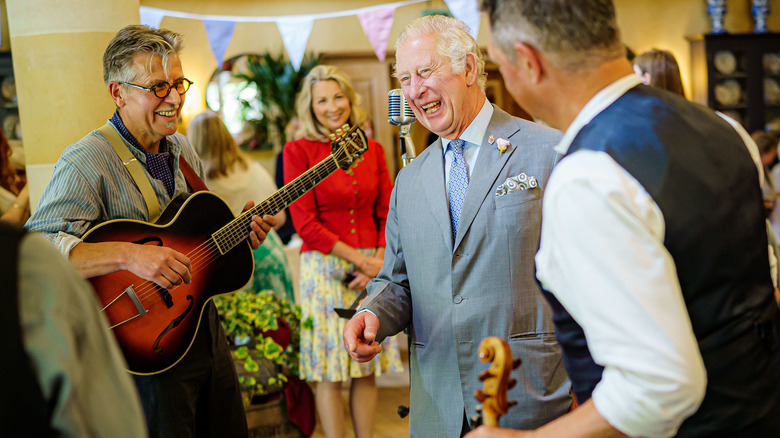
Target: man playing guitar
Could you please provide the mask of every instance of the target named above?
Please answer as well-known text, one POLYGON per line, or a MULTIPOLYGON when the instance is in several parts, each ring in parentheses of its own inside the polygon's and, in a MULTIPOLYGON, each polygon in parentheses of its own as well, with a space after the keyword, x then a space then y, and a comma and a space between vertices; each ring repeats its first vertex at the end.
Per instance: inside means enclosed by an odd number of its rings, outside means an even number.
MULTIPOLYGON (((89 243, 81 240, 87 231, 104 222, 121 219, 149 222, 154 220, 139 184, 135 182, 102 130, 94 130, 66 149, 55 166, 54 172, 35 213, 26 226, 30 229, 40 231, 67 255, 82 275, 89 278, 126 270, 136 276, 154 283, 155 294, 174 294, 176 286, 191 283, 196 275, 190 257, 169 247, 116 241, 89 243)), ((143 169, 142 175, 150 181, 160 211, 179 195, 195 192, 203 174, 201 163, 185 137, 176 133, 178 119, 190 81, 184 77, 178 54, 182 46, 182 37, 174 32, 132 24, 120 30, 103 54, 104 80, 117 108, 108 126, 121 136, 120 146, 127 148, 143 169)), ((156 374, 134 376, 143 403, 150 436, 247 436, 247 425, 236 375, 224 333, 213 303, 206 301, 202 309, 202 320, 187 353, 174 365, 156 374)), ((274 222, 273 216, 252 216, 245 234, 252 248, 260 246, 274 222)), ((254 205, 250 200, 244 210, 254 205)))

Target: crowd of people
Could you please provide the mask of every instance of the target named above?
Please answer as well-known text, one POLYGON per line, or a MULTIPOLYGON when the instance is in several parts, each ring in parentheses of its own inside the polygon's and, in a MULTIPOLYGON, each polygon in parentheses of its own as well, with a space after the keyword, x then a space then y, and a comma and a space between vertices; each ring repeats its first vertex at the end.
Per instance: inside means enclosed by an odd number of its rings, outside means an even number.
MULTIPOLYGON (((404 370, 396 334, 407 331, 410 386, 410 437, 628 436, 729 437, 773 436, 780 425, 780 321, 777 234, 780 215, 775 182, 780 180, 776 137, 766 132, 747 133, 735 120, 686 100, 678 65, 671 52, 653 49, 628 61, 611 0, 479 0, 490 22, 489 59, 498 66, 508 92, 537 122, 516 118, 487 100, 485 58, 465 23, 439 14, 417 18, 406 25, 396 41, 393 73, 419 123, 432 133, 433 142, 391 180, 383 146, 369 137, 358 167, 333 172, 290 205, 289 213, 252 208, 279 189, 272 175, 240 149, 217 113, 206 111, 189 121, 186 137, 176 130, 189 85, 179 58, 184 37, 169 30, 131 24, 117 32, 103 56, 104 82, 117 108, 106 124, 65 148, 31 217, 26 183, 10 162, 10 144, 0 132, 0 271, 11 287, 2 287, 4 342, 3 374, 14 398, 2 397, 0 429, 20 436, 245 437, 249 432, 239 383, 223 327, 207 291, 220 270, 249 273, 251 290, 270 290, 301 307, 300 377, 314 387, 316 411, 327 438, 347 435, 342 392, 347 384, 354 437, 370 437, 374 434, 378 393, 376 376, 404 370), (489 335, 505 339, 513 355, 523 360, 505 397, 518 403, 496 426, 473 423, 482 370, 477 348, 489 335), (225 238, 218 223, 208 241, 192 249, 185 240, 204 225, 181 224, 189 205, 205 205, 203 190, 219 196, 213 209, 245 220, 225 238), (173 336, 186 347, 175 362, 150 372, 131 369, 121 355, 167 355, 173 336), (301 239, 299 293, 276 230, 290 222, 301 239), (110 328, 137 323, 133 331, 153 333, 153 344, 131 343, 108 334, 110 328), (109 303, 91 289, 106 277, 126 282, 109 303), (163 232, 139 235, 137 224, 155 223, 154 230, 180 226, 170 237, 163 232), (119 322, 99 315, 117 301, 126 310, 119 322), (341 318, 334 310, 358 301, 367 294, 351 318, 341 318), (223 255, 234 264, 207 266, 223 255), (124 223, 128 231, 107 233, 124 223)), ((296 130, 280 156, 282 183, 287 184, 330 157, 332 135, 345 126, 370 126, 351 78, 334 65, 319 65, 306 76, 296 99, 296 130)))

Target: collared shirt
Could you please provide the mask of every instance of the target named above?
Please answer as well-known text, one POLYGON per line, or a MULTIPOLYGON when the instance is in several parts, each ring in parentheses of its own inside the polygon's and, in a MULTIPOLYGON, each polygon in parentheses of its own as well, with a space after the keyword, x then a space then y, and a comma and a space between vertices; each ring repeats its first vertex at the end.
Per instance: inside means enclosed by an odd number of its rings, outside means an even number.
MULTIPOLYGON (((593 360, 606 367, 592 397, 597 410, 611 425, 631 436, 673 436, 683 420, 695 412, 703 399, 706 382, 706 372, 683 298, 673 259, 664 245, 665 220, 659 207, 636 179, 604 152, 579 150, 561 161, 554 170, 547 186, 543 203, 541 245, 536 257, 537 277, 545 288, 553 293, 584 330, 593 360)), ((566 132, 557 150, 566 154, 573 140, 584 126, 626 92, 641 82, 634 74, 618 80, 595 95, 583 108, 566 132)))
MULTIPOLYGON (((465 141, 463 153, 467 168, 469 179, 470 179, 476 162, 483 139, 493 114, 493 107, 486 98, 481 109, 475 118, 471 123, 464 131, 459 138, 465 141)), ((448 187, 450 170, 453 159, 454 152, 449 146, 451 140, 441 138, 442 146, 442 151, 444 162, 445 188, 448 187)))
POLYGON ((121 136, 129 143, 145 155, 149 172, 152 177, 163 182, 165 186, 169 196, 172 196, 175 188, 174 178, 172 171, 172 157, 169 151, 168 142, 165 137, 160 141, 158 154, 154 154, 145 149, 126 128, 117 110, 112 117, 111 121, 114 125, 121 136))

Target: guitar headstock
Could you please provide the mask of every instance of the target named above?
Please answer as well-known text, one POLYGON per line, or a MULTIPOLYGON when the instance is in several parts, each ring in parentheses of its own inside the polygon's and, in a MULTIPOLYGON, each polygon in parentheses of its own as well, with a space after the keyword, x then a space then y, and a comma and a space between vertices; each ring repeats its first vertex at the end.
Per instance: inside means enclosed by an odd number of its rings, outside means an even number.
POLYGON ((482 362, 491 362, 490 367, 482 372, 478 378, 483 382, 483 389, 475 390, 475 398, 482 403, 481 410, 481 423, 490 426, 498 426, 500 416, 506 415, 508 408, 518 403, 514 401, 507 401, 507 390, 515 386, 516 380, 510 378, 511 369, 517 368, 520 364, 520 358, 513 361, 511 349, 506 341, 498 337, 491 336, 484 339, 479 346, 478 355, 482 362))
POLYGON ((344 170, 348 170, 361 156, 368 148, 368 143, 365 135, 359 127, 355 126, 351 127, 345 124, 342 128, 337 129, 335 133, 330 134, 332 153, 337 162, 339 167, 344 170))

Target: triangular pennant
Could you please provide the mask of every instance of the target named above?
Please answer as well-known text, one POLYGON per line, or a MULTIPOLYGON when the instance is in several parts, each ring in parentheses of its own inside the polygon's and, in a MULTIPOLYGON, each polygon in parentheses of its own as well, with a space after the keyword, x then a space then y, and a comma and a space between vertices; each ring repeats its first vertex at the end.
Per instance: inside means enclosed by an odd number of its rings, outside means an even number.
POLYGON ((393 17, 396 6, 387 7, 360 12, 357 15, 363 29, 375 53, 380 61, 385 61, 388 38, 393 22, 393 17))
POLYGON ((226 50, 233 36, 235 25, 237 23, 230 21, 225 21, 203 20, 203 24, 206 30, 208 41, 218 66, 221 66, 223 62, 226 50))
POLYGON ((477 0, 445 0, 446 4, 452 13, 453 17, 466 23, 470 28, 472 36, 476 41, 479 31, 481 15, 477 4, 477 0))
POLYGON ((293 19, 277 19, 276 23, 282 37, 284 45, 291 63, 296 71, 298 71, 303 59, 308 39, 311 32, 314 19, 310 16, 299 16, 293 19))
POLYGON ((153 28, 159 28, 161 22, 165 14, 164 11, 157 9, 149 8, 142 6, 139 7, 140 20, 140 24, 146 25, 153 28))

